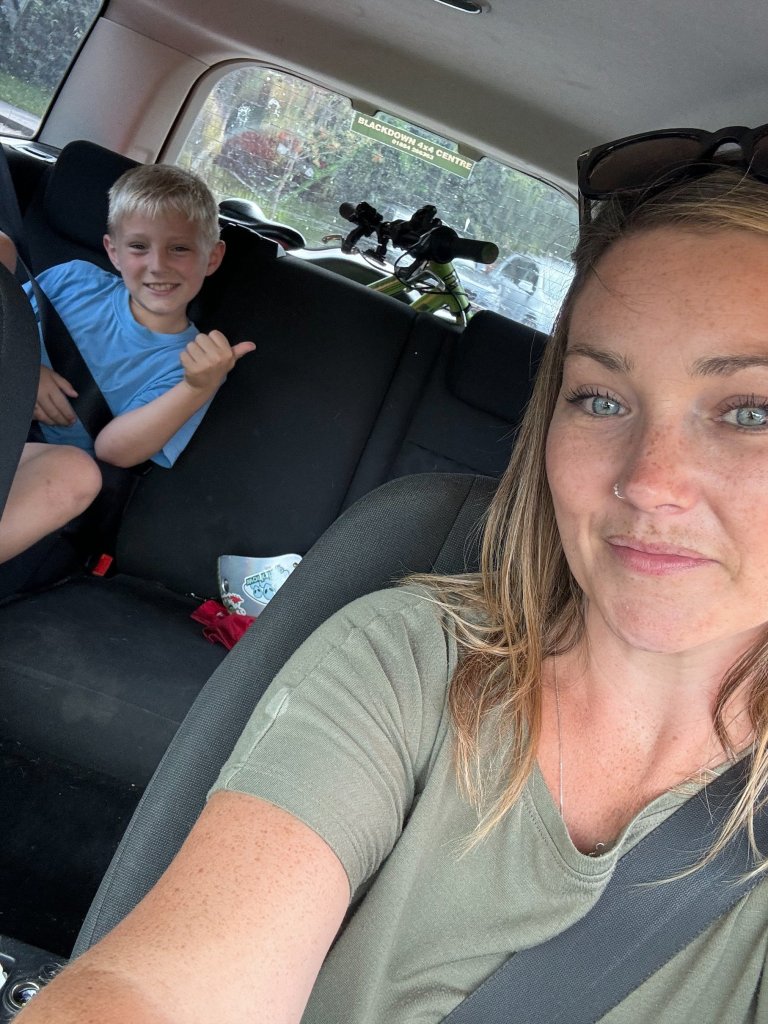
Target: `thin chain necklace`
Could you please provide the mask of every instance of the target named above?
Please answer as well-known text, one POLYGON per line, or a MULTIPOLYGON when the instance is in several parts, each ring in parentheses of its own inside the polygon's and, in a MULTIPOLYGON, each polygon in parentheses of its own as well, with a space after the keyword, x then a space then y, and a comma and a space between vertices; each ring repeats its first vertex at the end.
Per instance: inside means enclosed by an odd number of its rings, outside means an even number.
MULTIPOLYGON (((563 752, 560 697, 558 680, 557 663, 553 661, 558 747, 559 808, 560 815, 564 822, 564 783, 563 752)), ((713 757, 706 763, 686 781, 694 781, 698 778, 702 785, 711 779, 716 773, 709 766, 713 757)), ((601 842, 597 842, 594 847, 587 855, 591 857, 598 857, 608 849, 608 844, 601 842)), ((734 763, 742 754, 726 753, 726 766, 734 763)))
MULTIPOLYGON (((558 765, 559 787, 559 813, 564 822, 564 789, 563 752, 560 699, 557 670, 557 665, 554 661, 554 677, 556 712, 558 744, 558 765)), ((600 856, 607 848, 605 843, 597 842, 594 847, 587 855, 591 857, 600 856)))
POLYGON ((558 745, 559 771, 559 810, 561 817, 564 817, 563 778, 563 759, 562 738, 560 697, 556 664, 554 671, 554 678, 558 745))

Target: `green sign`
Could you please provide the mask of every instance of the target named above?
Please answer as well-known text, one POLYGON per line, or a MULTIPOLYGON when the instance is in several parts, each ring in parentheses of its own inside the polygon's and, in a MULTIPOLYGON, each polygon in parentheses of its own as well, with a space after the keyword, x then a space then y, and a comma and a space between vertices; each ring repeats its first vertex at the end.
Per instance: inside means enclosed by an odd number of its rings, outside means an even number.
POLYGON ((475 162, 462 156, 435 143, 373 117, 356 113, 351 126, 352 131, 378 141, 430 163, 466 179, 470 177, 475 162))

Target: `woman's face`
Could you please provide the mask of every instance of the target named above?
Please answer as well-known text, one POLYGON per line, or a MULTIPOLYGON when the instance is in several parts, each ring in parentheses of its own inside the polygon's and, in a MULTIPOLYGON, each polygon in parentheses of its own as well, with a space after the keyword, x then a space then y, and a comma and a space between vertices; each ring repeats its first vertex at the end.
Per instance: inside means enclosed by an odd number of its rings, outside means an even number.
POLYGON ((658 227, 619 241, 604 255, 576 301, 572 315, 562 385, 548 435, 547 472, 566 558, 588 599, 587 628, 596 616, 622 641, 641 650, 675 653, 714 643, 731 649, 748 645, 768 618, 768 238, 737 229, 705 234, 658 227))

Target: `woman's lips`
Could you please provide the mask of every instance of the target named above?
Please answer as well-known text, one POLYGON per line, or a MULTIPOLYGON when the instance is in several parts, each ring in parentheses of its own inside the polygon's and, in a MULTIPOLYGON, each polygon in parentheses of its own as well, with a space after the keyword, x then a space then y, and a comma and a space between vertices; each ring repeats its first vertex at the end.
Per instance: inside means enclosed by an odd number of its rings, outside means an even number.
POLYGON ((607 542, 612 552, 624 567, 632 571, 649 575, 664 575, 688 571, 713 564, 714 560, 707 557, 698 552, 679 546, 645 542, 633 538, 617 537, 609 537, 607 542))

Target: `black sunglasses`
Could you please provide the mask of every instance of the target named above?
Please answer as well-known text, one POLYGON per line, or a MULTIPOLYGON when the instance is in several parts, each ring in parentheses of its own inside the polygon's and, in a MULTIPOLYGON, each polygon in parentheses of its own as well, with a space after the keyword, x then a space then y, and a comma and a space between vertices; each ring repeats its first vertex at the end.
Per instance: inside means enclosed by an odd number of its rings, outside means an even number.
POLYGON ((731 126, 713 132, 697 129, 667 129, 630 136, 598 146, 581 154, 577 162, 581 222, 586 224, 590 220, 592 202, 613 197, 657 190, 680 179, 697 176, 713 169, 713 164, 740 167, 756 179, 768 181, 768 123, 752 129, 741 126, 731 126))

